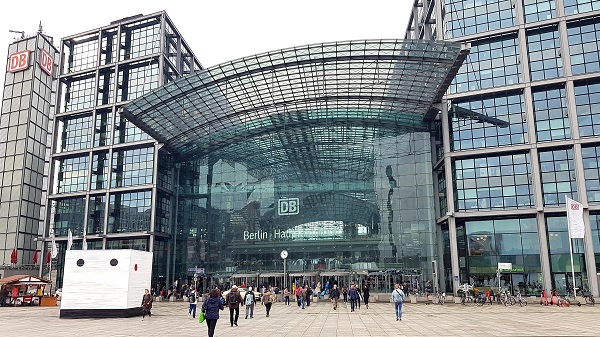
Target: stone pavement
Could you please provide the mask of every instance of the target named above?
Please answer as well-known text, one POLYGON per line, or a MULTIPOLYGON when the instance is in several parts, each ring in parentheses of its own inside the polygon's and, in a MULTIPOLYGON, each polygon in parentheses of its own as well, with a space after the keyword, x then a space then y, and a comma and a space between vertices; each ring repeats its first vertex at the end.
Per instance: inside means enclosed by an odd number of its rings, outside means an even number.
MULTIPOLYGON (((562 307, 533 305, 506 307, 497 305, 485 306, 447 304, 443 306, 405 303, 403 321, 395 321, 393 303, 373 303, 368 310, 363 306, 355 312, 350 312, 349 305, 342 304, 337 311, 333 311, 329 302, 314 303, 302 311, 293 301, 289 307, 281 303, 274 303, 270 317, 265 317, 264 307, 258 304, 254 319, 244 319, 244 307, 240 311, 239 327, 230 327, 228 308, 223 312, 217 325, 216 336, 307 336, 345 337, 356 336, 469 336, 474 335, 499 336, 600 336, 600 306, 562 307)), ((155 302, 152 318, 142 321, 140 317, 117 319, 59 319, 59 307, 16 307, 0 308, 0 337, 30 336, 86 337, 101 336, 206 336, 207 326, 187 316, 188 304, 183 302, 155 302)))

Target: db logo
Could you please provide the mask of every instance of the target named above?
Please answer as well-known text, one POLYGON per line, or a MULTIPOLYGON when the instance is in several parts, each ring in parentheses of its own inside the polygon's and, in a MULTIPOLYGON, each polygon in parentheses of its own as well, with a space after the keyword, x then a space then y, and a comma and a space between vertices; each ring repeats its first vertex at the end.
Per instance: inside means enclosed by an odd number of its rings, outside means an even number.
POLYGON ((9 72, 13 73, 27 69, 29 66, 29 62, 30 50, 24 50, 19 52, 14 53, 9 56, 8 71, 9 72))
POLYGON ((279 199, 278 202, 278 215, 294 215, 299 214, 299 198, 287 198, 285 199, 279 199))
POLYGON ((571 210, 573 210, 578 211, 579 209, 579 205, 577 204, 571 204, 570 207, 571 205, 571 210))
POLYGON ((54 61, 52 55, 44 49, 42 49, 41 57, 40 61, 40 65, 43 71, 47 73, 48 75, 52 76, 53 67, 54 65, 54 61))

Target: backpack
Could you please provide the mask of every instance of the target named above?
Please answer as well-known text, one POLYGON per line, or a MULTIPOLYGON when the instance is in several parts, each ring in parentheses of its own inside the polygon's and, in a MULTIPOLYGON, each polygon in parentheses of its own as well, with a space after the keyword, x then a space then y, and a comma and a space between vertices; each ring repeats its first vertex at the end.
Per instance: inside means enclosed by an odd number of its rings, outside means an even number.
POLYGON ((238 299, 237 292, 235 292, 231 291, 228 295, 228 301, 226 301, 230 304, 234 304, 234 305, 238 303, 238 299))
POLYGON ((245 303, 247 305, 252 305, 254 302, 254 294, 250 292, 246 294, 246 298, 245 303))
POLYGON ((188 297, 188 301, 191 303, 194 303, 196 299, 195 293, 194 292, 190 292, 188 297))
POLYGON ((404 299, 404 295, 403 292, 399 291, 396 288, 395 292, 399 295, 398 297, 398 301, 396 302, 403 303, 404 299))

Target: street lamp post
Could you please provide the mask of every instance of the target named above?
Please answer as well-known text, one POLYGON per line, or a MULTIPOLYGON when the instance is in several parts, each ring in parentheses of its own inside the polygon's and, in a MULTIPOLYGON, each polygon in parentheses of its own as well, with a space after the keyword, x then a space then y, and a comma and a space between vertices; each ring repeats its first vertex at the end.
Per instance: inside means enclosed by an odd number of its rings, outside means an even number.
POLYGON ((284 282, 284 289, 288 288, 287 287, 287 283, 286 266, 286 260, 288 256, 288 252, 286 250, 282 250, 284 251, 281 251, 280 255, 283 260, 283 264, 284 282))

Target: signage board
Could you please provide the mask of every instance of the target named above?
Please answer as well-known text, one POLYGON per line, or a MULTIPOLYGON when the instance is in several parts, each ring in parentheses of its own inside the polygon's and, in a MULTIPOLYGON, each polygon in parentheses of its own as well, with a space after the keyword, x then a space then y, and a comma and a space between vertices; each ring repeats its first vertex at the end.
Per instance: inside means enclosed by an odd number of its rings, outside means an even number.
POLYGON ((41 50, 40 63, 41 69, 45 72, 50 76, 52 76, 53 68, 54 64, 54 60, 52 56, 49 52, 44 49, 41 50))
POLYGON ((31 51, 29 50, 22 50, 24 51, 15 52, 9 56, 8 67, 8 72, 15 73, 27 69, 29 66, 29 59, 31 51))
POLYGON ((498 266, 498 270, 508 270, 512 269, 512 263, 500 263, 499 261, 498 266))
POLYGON ((278 200, 278 215, 282 216, 283 215, 295 215, 299 214, 299 198, 283 198, 278 200))

